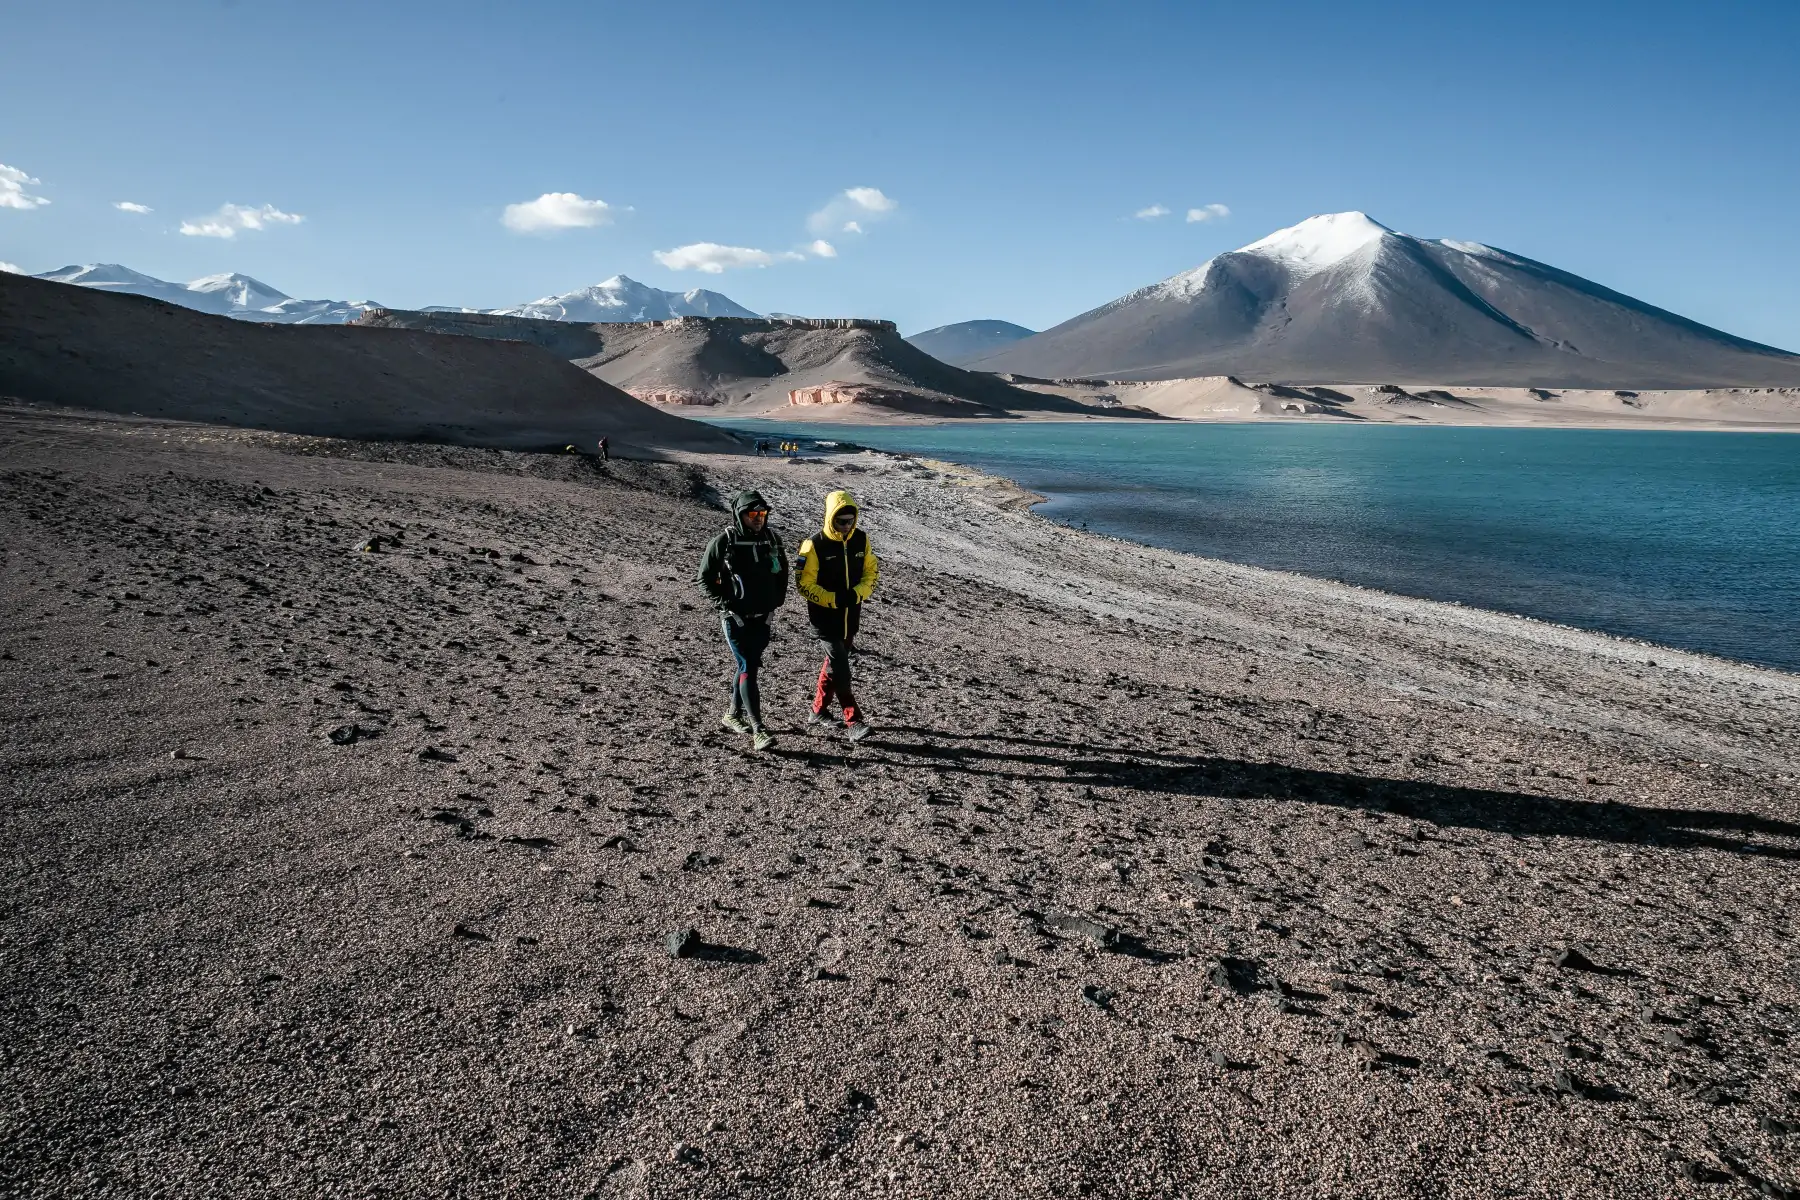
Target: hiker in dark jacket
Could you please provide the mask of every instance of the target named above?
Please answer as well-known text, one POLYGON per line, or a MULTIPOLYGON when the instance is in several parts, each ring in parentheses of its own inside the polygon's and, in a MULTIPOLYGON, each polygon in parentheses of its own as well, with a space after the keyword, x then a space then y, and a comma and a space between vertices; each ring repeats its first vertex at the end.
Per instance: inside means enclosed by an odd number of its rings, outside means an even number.
POLYGON ((819 676, 809 724, 831 723, 830 704, 835 699, 841 707, 847 737, 854 742, 866 737, 871 730, 852 693, 851 657, 863 607, 876 586, 879 564, 865 532, 857 528, 859 508, 850 492, 838 490, 827 496, 822 531, 803 543, 799 552, 799 588, 808 603, 809 616, 817 637, 825 643, 826 655, 819 676))
POLYGON ((757 491, 740 492, 732 499, 733 524, 710 541, 704 553, 696 579, 719 615, 721 627, 737 668, 729 709, 720 722, 734 732, 752 734, 754 749, 764 750, 775 740, 763 727, 758 677, 762 658, 771 638, 770 617, 787 599, 790 567, 780 539, 768 525, 769 506, 757 491))

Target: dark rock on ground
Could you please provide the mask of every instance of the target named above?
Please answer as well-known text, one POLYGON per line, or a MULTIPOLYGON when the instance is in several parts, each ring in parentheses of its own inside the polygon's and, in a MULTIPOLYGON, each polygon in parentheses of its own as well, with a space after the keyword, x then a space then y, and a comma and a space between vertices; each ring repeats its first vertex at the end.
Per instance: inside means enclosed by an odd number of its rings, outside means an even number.
POLYGON ((1207 977, 1216 986, 1241 995, 1249 995, 1259 988, 1260 965, 1252 960, 1234 957, 1223 957, 1214 961, 1207 969, 1207 977))

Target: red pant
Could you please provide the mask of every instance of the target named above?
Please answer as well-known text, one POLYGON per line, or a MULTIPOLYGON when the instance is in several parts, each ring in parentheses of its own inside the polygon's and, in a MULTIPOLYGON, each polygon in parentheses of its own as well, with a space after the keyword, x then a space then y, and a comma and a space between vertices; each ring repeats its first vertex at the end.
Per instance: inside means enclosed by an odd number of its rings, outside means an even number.
POLYGON ((834 697, 841 706, 845 722, 856 720, 856 705, 852 689, 850 658, 853 648, 851 641, 847 640, 826 640, 827 654, 818 677, 813 708, 814 713, 824 713, 834 697))

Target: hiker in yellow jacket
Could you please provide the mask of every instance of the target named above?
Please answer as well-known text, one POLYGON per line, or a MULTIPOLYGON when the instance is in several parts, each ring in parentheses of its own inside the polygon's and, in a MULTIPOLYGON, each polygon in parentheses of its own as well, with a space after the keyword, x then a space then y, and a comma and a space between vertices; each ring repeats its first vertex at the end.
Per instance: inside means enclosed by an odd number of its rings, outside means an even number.
POLYGON ((829 708, 834 697, 840 705, 847 737, 854 742, 866 737, 871 730, 852 693, 851 659, 863 604, 868 600, 876 584, 879 565, 866 533, 858 528, 859 508, 851 493, 839 489, 827 496, 822 532, 804 541, 796 557, 797 585, 808 604, 808 615, 818 638, 826 644, 826 656, 819 675, 809 724, 833 723, 829 708))

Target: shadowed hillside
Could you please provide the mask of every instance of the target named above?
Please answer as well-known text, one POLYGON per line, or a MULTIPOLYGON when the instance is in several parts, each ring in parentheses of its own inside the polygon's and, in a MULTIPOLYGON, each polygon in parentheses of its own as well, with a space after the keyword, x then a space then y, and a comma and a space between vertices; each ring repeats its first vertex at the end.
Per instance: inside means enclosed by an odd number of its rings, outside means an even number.
POLYGON ((419 439, 483 446, 588 445, 603 434, 622 447, 731 450, 737 443, 720 432, 658 411, 545 351, 522 343, 443 338, 404 330, 354 326, 276 326, 237 321, 134 295, 118 294, 0 273, 0 393, 29 401, 300 433, 378 439, 419 439))

